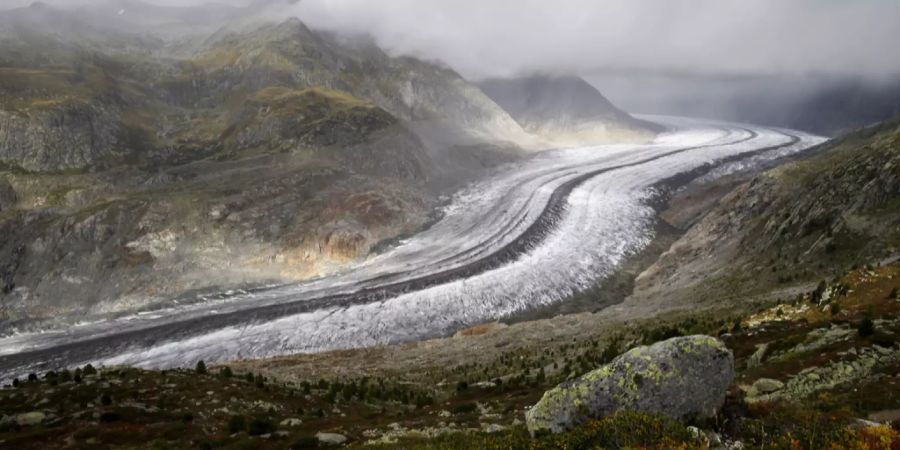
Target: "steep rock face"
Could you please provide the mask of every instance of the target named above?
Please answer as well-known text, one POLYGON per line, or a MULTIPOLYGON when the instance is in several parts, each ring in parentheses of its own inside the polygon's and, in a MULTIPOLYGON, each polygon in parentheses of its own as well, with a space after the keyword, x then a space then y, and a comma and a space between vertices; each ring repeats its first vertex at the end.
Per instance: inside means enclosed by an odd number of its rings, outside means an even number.
POLYGON ((810 277, 815 272, 820 277, 841 273, 857 263, 890 257, 900 252, 900 130, 900 122, 896 119, 875 127, 868 128, 824 144, 815 156, 765 172, 730 193, 637 279, 633 302, 666 302, 670 305, 704 300, 720 302, 729 299, 714 293, 729 292, 746 296, 778 286, 788 287, 798 283, 821 281, 810 277))
POLYGON ((102 166, 123 155, 119 142, 120 128, 118 124, 118 114, 110 108, 101 105, 78 102, 67 102, 62 104, 44 106, 23 111, 10 112, 0 110, 0 163, 33 171, 53 171, 102 166))
POLYGON ((339 41, 336 37, 312 31, 296 18, 274 26, 268 25, 250 31, 226 28, 210 38, 191 60, 193 70, 202 71, 206 79, 195 91, 202 97, 219 92, 222 85, 234 88, 256 90, 265 85, 288 82, 303 87, 320 86, 351 93, 355 96, 368 99, 392 114, 406 121, 440 121, 488 140, 527 143, 533 141, 509 115, 476 87, 464 80, 451 69, 412 58, 392 58, 371 43, 363 41, 339 41))
POLYGON ((507 79, 489 79, 478 84, 484 92, 503 108, 520 124, 527 130, 556 143, 568 145, 630 141, 640 142, 649 140, 663 129, 655 124, 635 119, 616 107, 595 88, 581 78, 572 76, 549 76, 536 75, 527 77, 507 79))
POLYGON ((332 159, 356 172, 422 182, 434 169, 423 150, 423 143, 396 118, 372 103, 343 92, 320 88, 296 90, 278 87, 269 87, 258 92, 249 99, 223 135, 227 152, 245 152, 264 147, 270 150, 305 152, 324 159, 332 159))
POLYGON ((720 340, 707 336, 689 336, 675 338, 645 347, 637 347, 616 358, 609 364, 546 392, 539 402, 526 413, 526 424, 532 434, 564 431, 591 418, 598 418, 620 411, 632 411, 665 415, 677 419, 710 417, 723 405, 727 390, 734 378, 734 363, 732 354, 720 340))

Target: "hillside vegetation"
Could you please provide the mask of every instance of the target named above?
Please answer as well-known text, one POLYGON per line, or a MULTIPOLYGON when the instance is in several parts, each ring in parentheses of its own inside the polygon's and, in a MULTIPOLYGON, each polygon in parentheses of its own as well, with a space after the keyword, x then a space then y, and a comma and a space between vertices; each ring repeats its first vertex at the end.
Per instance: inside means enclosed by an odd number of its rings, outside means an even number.
MULTIPOLYGON (((121 367, 103 368, 86 367, 22 376, 0 392, 0 442, 18 448, 43 448, 66 444, 74 448, 326 448, 336 433, 350 445, 373 448, 735 448, 739 441, 744 448, 844 448, 891 449, 900 444, 900 433, 883 422, 897 424, 900 399, 900 302, 897 298, 900 264, 854 270, 807 294, 746 316, 671 318, 652 324, 612 329, 613 338, 585 336, 551 348, 528 346, 477 362, 460 361, 453 366, 433 366, 420 361, 416 375, 404 375, 406 367, 337 376, 311 369, 291 369, 284 359, 256 372, 251 362, 209 368, 202 364, 182 370, 148 371, 121 367), (524 413, 550 387, 603 364, 630 347, 697 332, 718 335, 734 354, 738 375, 720 414, 714 420, 682 423, 665 417, 623 411, 560 434, 531 438, 524 427, 524 413)), ((328 356, 329 370, 343 361, 339 352, 328 356)))

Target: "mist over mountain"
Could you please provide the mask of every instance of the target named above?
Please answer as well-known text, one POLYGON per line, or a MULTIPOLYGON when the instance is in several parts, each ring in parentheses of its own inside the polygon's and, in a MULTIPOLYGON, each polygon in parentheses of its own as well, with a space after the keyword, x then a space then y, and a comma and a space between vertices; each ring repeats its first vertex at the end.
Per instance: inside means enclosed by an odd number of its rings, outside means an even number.
POLYGON ((698 76, 687 74, 636 74, 602 73, 586 77, 591 83, 600 88, 619 105, 630 111, 643 113, 684 115, 712 118, 718 117, 737 121, 800 129, 831 136, 889 119, 900 113, 900 76, 874 80, 856 76, 807 76, 797 75, 730 77, 698 76))
POLYGON ((486 79, 480 82, 479 87, 493 100, 507 111, 525 129, 559 145, 583 145, 587 143, 639 142, 647 141, 664 129, 660 126, 635 119, 615 106, 585 80, 575 76, 533 75, 527 77, 486 79))
MULTIPOLYGON (((52 0, 48 2, 123 29, 161 32, 168 39, 216 29, 228 21, 282 20, 296 16, 313 28, 332 31, 344 36, 366 36, 392 55, 409 55, 442 62, 469 79, 519 77, 539 73, 583 76, 627 110, 638 112, 724 117, 803 129, 830 134, 890 117, 900 78, 900 62, 883 56, 893 53, 893 43, 900 40, 900 4, 870 0, 855 2, 801 0, 786 2, 767 0, 758 2, 710 1, 703 2, 646 0, 592 4, 574 0, 552 3, 530 0, 511 5, 504 1, 464 2, 464 8, 450 2, 426 3, 407 0, 390 0, 378 3, 356 0, 235 0, 211 2, 196 0, 52 0), (816 98, 834 94, 841 99, 842 112, 833 112, 838 103, 826 104, 816 98), (460 23, 466 23, 466 33, 457 32, 460 23)), ((30 0, 4 2, 4 8, 31 5, 30 0)))

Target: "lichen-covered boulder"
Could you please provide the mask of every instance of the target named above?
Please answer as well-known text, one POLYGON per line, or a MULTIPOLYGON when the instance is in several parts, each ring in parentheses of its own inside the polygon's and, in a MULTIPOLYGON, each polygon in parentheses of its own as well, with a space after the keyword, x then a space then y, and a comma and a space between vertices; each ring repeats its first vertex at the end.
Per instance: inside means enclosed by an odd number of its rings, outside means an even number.
POLYGON ((565 382, 546 392, 540 401, 526 413, 527 427, 532 434, 564 431, 591 418, 598 418, 622 410, 664 415, 677 419, 710 417, 721 407, 734 376, 733 355, 720 340, 707 336, 698 335, 671 339, 648 346, 635 348, 614 359, 611 363, 571 381, 565 382))

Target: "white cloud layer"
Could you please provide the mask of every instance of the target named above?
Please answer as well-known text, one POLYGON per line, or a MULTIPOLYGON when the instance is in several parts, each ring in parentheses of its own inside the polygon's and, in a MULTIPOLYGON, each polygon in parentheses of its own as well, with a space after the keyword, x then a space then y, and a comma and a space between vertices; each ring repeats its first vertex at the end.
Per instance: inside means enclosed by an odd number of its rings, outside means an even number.
MULTIPOLYGON (((277 9, 280 14, 297 16, 312 26, 346 32, 372 34, 380 44, 394 52, 441 59, 471 78, 531 71, 568 71, 582 74, 613 71, 672 72, 707 75, 818 74, 857 74, 883 77, 900 75, 900 57, 895 48, 900 39, 900 2, 892 0, 442 0, 302 0, 294 5, 277 9)), ((149 0, 168 5, 210 3, 206 0, 149 0)), ((56 4, 76 5, 92 0, 49 0, 56 4)), ((225 3, 249 4, 251 0, 219 0, 225 3)), ((0 0, 11 5, 20 0, 0 0)))
POLYGON ((438 57, 469 76, 501 75, 524 70, 625 71, 633 70, 723 74, 820 73, 900 74, 900 57, 895 48, 900 39, 900 2, 875 0, 605 0, 467 0, 445 1, 399 0, 304 0, 293 8, 297 15, 311 24, 328 28, 372 33, 381 44, 396 51, 438 57))

